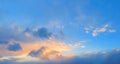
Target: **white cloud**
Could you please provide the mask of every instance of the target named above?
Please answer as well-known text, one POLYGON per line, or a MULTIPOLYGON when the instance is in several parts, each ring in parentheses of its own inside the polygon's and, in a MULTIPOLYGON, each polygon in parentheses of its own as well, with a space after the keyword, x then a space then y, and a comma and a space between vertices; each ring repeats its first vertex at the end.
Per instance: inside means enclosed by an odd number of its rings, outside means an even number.
POLYGON ((85 32, 88 33, 89 33, 89 28, 84 28, 85 32))
MULTIPOLYGON (((116 30, 114 29, 110 29, 110 28, 109 24, 105 24, 103 27, 99 28, 98 27, 93 30, 92 31, 92 36, 94 36, 94 37, 98 35, 100 33, 108 32, 113 33, 111 32, 116 32, 116 30)), ((90 29, 89 28, 89 30, 90 30, 90 29)))
POLYGON ((88 26, 90 27, 85 27, 84 29, 87 34, 90 33, 90 30, 93 29, 93 26, 88 26))
POLYGON ((109 32, 116 32, 116 30, 114 29, 110 29, 109 32))
POLYGON ((52 28, 60 29, 64 29, 64 25, 59 21, 54 20, 56 21, 51 21, 47 24, 50 24, 48 26, 52 28))
POLYGON ((105 25, 101 28, 96 28, 94 31, 93 29, 92 36, 97 36, 98 34, 102 32, 106 32, 108 27, 110 26, 107 24, 105 25))

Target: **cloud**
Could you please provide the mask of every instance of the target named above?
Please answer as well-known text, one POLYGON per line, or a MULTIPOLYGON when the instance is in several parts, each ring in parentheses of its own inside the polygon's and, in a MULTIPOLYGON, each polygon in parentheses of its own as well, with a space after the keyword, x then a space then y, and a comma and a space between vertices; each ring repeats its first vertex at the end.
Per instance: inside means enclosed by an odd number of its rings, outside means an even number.
POLYGON ((43 53, 46 48, 45 47, 41 47, 40 49, 36 51, 34 50, 32 50, 29 54, 29 55, 34 57, 38 57, 43 53))
POLYGON ((45 47, 41 47, 40 49, 36 51, 34 50, 33 50, 28 54, 33 57, 37 57, 41 59, 44 59, 45 61, 48 60, 52 60, 50 59, 54 60, 52 59, 58 59, 58 57, 62 57, 62 53, 61 52, 56 50, 52 50, 48 51, 49 49, 45 47))
POLYGON ((106 33, 104 32, 108 33, 112 33, 117 31, 116 30, 112 28, 111 28, 109 24, 106 24, 101 27, 96 27, 92 26, 92 25, 84 28, 85 32, 85 33, 90 34, 88 33, 92 34, 93 37, 95 37, 99 35, 101 33, 106 33))
POLYGON ((25 29, 13 27, 6 27, 2 26, 1 28, 0 26, 0 41, 8 41, 9 43, 10 40, 21 41, 27 41, 30 40, 28 41, 33 40, 32 37, 28 38, 25 33, 24 30, 25 29))
POLYGON ((54 21, 50 21, 48 24, 50 25, 47 25, 51 28, 60 30, 64 29, 64 25, 59 21, 55 20, 54 21))
POLYGON ((22 50, 21 46, 19 45, 21 44, 15 43, 11 44, 9 44, 7 48, 9 51, 17 51, 22 50))
MULTIPOLYGON (((77 56, 67 57, 62 57, 61 59, 57 60, 56 59, 54 60, 45 61, 45 63, 43 60, 43 62, 39 60, 40 61, 32 62, 31 61, 25 62, 16 62, 12 60, 11 61, 9 60, 0 61, 0 63, 4 63, 3 64, 7 62, 10 62, 12 64, 12 63, 17 64, 119 64, 120 63, 119 59, 120 61, 120 49, 114 49, 114 50, 106 52, 101 52, 93 53, 95 52, 91 53, 88 53, 81 56, 77 56)), ((55 53, 57 52, 53 52, 51 53, 55 53)))
POLYGON ((50 40, 46 41, 40 41, 34 42, 24 43, 20 43, 20 48, 21 46, 22 50, 20 49, 18 44, 13 44, 9 45, 9 50, 7 50, 3 52, 0 52, 0 53, 4 53, 5 52, 7 54, 3 54, 1 59, 8 59, 6 60, 16 59, 16 61, 21 62, 26 62, 30 60, 35 58, 35 60, 32 60, 33 62, 37 60, 36 59, 42 60, 43 61, 47 61, 58 60, 63 58, 67 58, 73 56, 74 52, 73 51, 78 48, 83 48, 83 46, 77 43, 75 44, 66 44, 66 43, 53 40, 50 40))
MULTIPOLYGON (((45 41, 41 40, 34 41, 28 42, 30 41, 26 42, 19 42, 21 41, 18 42, 16 41, 10 42, 7 44, 3 46, 4 45, 0 45, 0 48, 3 48, 1 49, 0 50, 4 51, 2 52, 0 52, 0 55, 3 56, 26 56, 30 54, 30 52, 34 51, 36 53, 37 51, 37 55, 39 55, 40 58, 46 58, 46 59, 51 57, 51 56, 54 58, 60 55, 60 54, 65 55, 67 52, 68 56, 69 54, 73 54, 75 52, 69 52, 75 50, 77 48, 82 48, 86 47, 80 44, 81 43, 69 44, 71 43, 68 44, 64 42, 59 41, 52 39, 54 40, 43 40, 45 41), (39 50, 40 51, 42 47, 46 47, 45 48, 42 52, 44 53, 38 52, 39 50), (52 56, 52 54, 54 51, 55 55, 52 56), (14 43, 12 42, 17 42, 17 45, 14 43), (20 47, 22 49, 19 49, 19 45, 20 47)), ((36 57, 36 56, 32 55, 35 57, 36 57)))
MULTIPOLYGON (((31 50, 29 54, 30 56, 35 57, 41 58, 47 60, 49 60, 59 58, 65 56, 67 56, 64 54, 70 52, 70 51, 75 49, 78 48, 83 48, 85 47, 81 45, 77 43, 78 44, 65 44, 65 43, 52 40, 53 41, 48 41, 45 43, 41 43, 38 49, 36 50, 31 50)), ((73 53, 69 53, 68 55, 71 54, 73 53)))
POLYGON ((71 57, 75 53, 70 51, 75 51, 75 49, 82 48, 86 47, 84 46, 79 43, 72 44, 61 41, 56 39, 55 37, 57 37, 59 40, 60 36, 61 38, 65 36, 62 35, 64 35, 62 31, 60 34, 61 35, 54 34, 54 33, 49 31, 48 29, 44 27, 36 29, 37 30, 31 29, 25 28, 25 29, 13 27, 0 27, 1 28, 0 31, 0 36, 1 34, 0 39, 1 37, 0 42, 0 44, 6 44, 4 45, 0 45, 1 51, 3 52, 0 52, 0 56, 3 56, 1 57, 0 58, 0 63, 2 59, 2 62, 6 61, 7 62, 14 62, 14 60, 16 64, 20 64, 17 62, 27 62, 27 61, 32 59, 32 61, 36 61, 36 59, 39 60, 37 59, 45 61, 51 61, 56 60, 56 61, 60 59, 65 59, 71 57), (54 37, 52 40, 51 37, 52 37, 54 36, 54 37))
POLYGON ((116 30, 114 29, 110 29, 109 32, 116 32, 116 30))
MULTIPOLYGON (((105 53, 101 52, 96 53, 92 54, 87 54, 82 57, 77 56, 68 60, 67 63, 70 64, 77 64, 75 63, 80 64, 119 64, 120 63, 119 59, 120 61, 120 49, 118 52, 115 48, 115 50, 108 52, 105 53)), ((62 63, 64 64, 67 62, 65 61, 62 63)))
POLYGON ((64 58, 64 60, 55 61, 51 64, 119 64, 120 63, 119 59, 120 61, 120 49, 118 50, 115 49, 115 50, 108 52, 105 53, 101 52, 96 53, 88 54, 81 56, 76 56, 69 58, 64 58))
POLYGON ((93 26, 88 26, 90 27, 85 27, 84 29, 87 34, 90 33, 90 30, 93 29, 93 26))
POLYGON ((86 33, 89 33, 89 28, 86 28, 84 29, 86 33))
POLYGON ((109 25, 107 24, 105 25, 101 28, 97 28, 94 30, 93 31, 92 36, 97 36, 99 33, 106 32, 109 25))
POLYGON ((47 28, 43 27, 35 29, 33 27, 32 29, 28 28, 20 28, 19 26, 19 28, 15 26, 16 27, 12 26, 14 27, 2 27, 4 26, 0 27, 0 36, 1 34, 0 39, 0 44, 9 43, 9 41, 14 40, 15 41, 26 42, 30 41, 29 42, 33 41, 42 40, 49 40, 50 38, 58 40, 57 39, 61 40, 60 39, 64 40, 63 39, 64 37, 63 33, 64 34, 61 30, 61 33, 59 30, 59 32, 55 34, 54 32, 50 32, 47 28))
POLYGON ((36 32, 35 30, 34 35, 41 38, 42 39, 48 39, 52 36, 52 32, 49 32, 47 28, 43 27, 41 28, 39 28, 36 32))

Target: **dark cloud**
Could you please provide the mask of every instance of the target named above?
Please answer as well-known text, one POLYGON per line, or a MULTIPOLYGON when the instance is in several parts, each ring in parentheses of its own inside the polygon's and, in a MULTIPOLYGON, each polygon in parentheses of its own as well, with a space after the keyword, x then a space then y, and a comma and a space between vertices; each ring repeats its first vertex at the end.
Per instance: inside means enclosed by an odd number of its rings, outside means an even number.
POLYGON ((120 49, 115 49, 117 50, 113 50, 111 53, 110 51, 107 57, 106 64, 120 64, 120 49))
POLYGON ((115 50, 108 52, 104 53, 100 52, 95 54, 89 54, 85 55, 82 57, 77 56, 73 58, 65 60, 60 62, 60 64, 120 64, 120 50, 115 50))
POLYGON ((9 44, 7 48, 9 51, 18 51, 22 49, 20 45, 21 44, 15 43, 13 44, 9 44))
POLYGON ((41 47, 40 49, 35 51, 36 50, 33 50, 28 54, 33 57, 37 57, 41 55, 44 51, 46 48, 47 47, 41 47))
POLYGON ((37 31, 33 31, 31 32, 31 30, 30 29, 26 29, 26 33, 27 32, 32 33, 33 33, 33 35, 42 39, 49 39, 51 37, 57 40, 62 40, 62 42, 65 38, 65 36, 63 32, 62 31, 54 32, 54 33, 49 31, 47 28, 43 27, 42 28, 38 28, 37 31))
POLYGON ((52 35, 52 33, 48 31, 48 29, 43 27, 41 28, 39 28, 36 32, 35 30, 34 35, 43 39, 49 39, 52 35))
POLYGON ((60 38, 64 38, 63 33, 64 32, 60 32, 60 34, 56 34, 52 32, 51 32, 46 28, 45 27, 39 28, 35 31, 33 28, 23 28, 23 29, 19 27, 20 28, 12 27, 2 27, 4 26, 0 27, 0 42, 1 40, 0 44, 5 44, 9 43, 5 41, 11 41, 11 40, 23 42, 28 42, 35 41, 41 39, 41 40, 48 39, 51 37, 57 39, 59 39, 64 40, 60 38))
POLYGON ((29 28, 27 28, 23 31, 26 32, 31 32, 33 31, 29 28))

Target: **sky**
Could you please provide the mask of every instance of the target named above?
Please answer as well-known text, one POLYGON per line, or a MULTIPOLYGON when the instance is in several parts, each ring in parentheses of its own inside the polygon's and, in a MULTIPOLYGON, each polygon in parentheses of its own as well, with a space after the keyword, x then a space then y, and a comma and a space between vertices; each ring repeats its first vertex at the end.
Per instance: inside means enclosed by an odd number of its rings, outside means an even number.
POLYGON ((119 37, 120 31, 120 7, 119 0, 0 0, 0 52, 0 64, 120 64, 120 39, 120 35, 119 37))

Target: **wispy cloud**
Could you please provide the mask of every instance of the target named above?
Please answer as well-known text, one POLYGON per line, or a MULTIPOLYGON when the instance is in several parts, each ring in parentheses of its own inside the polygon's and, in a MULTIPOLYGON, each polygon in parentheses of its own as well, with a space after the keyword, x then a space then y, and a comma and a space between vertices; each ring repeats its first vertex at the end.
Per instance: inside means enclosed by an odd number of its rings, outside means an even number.
POLYGON ((95 28, 97 29, 93 30, 92 36, 97 36, 99 33, 106 32, 109 25, 107 24, 105 25, 104 26, 100 28, 95 28))
POLYGON ((109 32, 116 32, 116 30, 114 29, 110 29, 109 32))
POLYGON ((60 30, 64 29, 64 26, 60 21, 56 20, 52 20, 54 21, 50 21, 48 24, 48 28, 59 29, 60 30))
POLYGON ((87 34, 90 33, 90 30, 93 29, 93 26, 88 26, 90 27, 85 27, 84 29, 87 34))
POLYGON ((109 33, 116 32, 116 30, 109 27, 111 26, 108 24, 106 24, 101 27, 97 26, 97 27, 92 26, 86 27, 84 28, 85 32, 85 33, 90 34, 92 34, 93 37, 95 37, 99 35, 100 33, 104 33, 107 32, 105 33, 111 32, 109 33))

